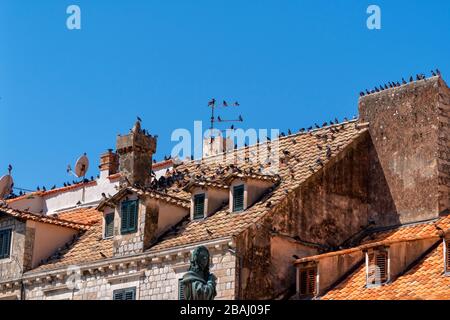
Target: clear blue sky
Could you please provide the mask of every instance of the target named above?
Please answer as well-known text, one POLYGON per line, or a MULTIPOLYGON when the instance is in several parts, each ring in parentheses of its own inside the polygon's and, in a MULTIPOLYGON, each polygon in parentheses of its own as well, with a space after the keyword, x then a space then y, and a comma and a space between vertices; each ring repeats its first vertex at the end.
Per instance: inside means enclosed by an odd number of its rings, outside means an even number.
POLYGON ((16 186, 33 189, 38 185, 50 187, 72 179, 65 170, 68 163, 73 164, 78 156, 86 151, 92 160, 89 175, 97 175, 99 155, 108 148, 114 148, 117 133, 127 133, 138 114, 143 120, 143 127, 159 135, 157 160, 170 153, 174 144, 169 138, 175 128, 193 128, 193 120, 209 121, 207 102, 210 98, 236 100, 241 103, 240 112, 245 119, 244 128, 278 128, 285 131, 356 114, 358 93, 363 89, 421 72, 428 73, 437 66, 450 83, 450 1, 370 1, 356 0, 337 1, 323 0, 306 1, 224 0, 158 0, 94 0, 0 0, 0 172, 4 174, 9 163, 13 164, 16 186), (369 31, 366 26, 366 10, 369 4, 378 4, 382 11, 382 30, 369 31), (71 4, 79 5, 82 12, 82 30, 71 31, 66 28, 66 8, 71 4))

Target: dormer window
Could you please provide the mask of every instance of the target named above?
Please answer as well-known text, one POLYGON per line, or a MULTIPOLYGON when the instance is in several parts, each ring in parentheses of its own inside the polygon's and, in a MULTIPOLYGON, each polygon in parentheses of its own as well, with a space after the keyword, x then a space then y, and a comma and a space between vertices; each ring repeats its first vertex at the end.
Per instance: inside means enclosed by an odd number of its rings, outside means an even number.
POLYGON ((104 238, 108 238, 113 236, 114 224, 114 214, 113 212, 111 213, 105 214, 104 219, 104 238))
POLYGON ((300 297, 312 297, 316 295, 316 288, 317 280, 316 282, 317 274, 317 266, 313 266, 311 267, 304 267, 300 268, 298 272, 299 272, 298 277, 299 275, 298 284, 298 292, 300 297))
POLYGON ((123 201, 121 207, 121 234, 128 234, 133 233, 137 231, 138 215, 138 200, 131 200, 129 201, 123 201))
POLYGON ((367 268, 367 287, 381 285, 389 281, 389 267, 388 250, 385 248, 379 248, 371 251, 366 254, 367 268))
POLYGON ((237 212, 245 210, 244 209, 244 185, 242 184, 243 185, 234 186, 233 189, 233 212, 237 212))
POLYGON ((194 197, 194 208, 193 219, 195 220, 204 218, 205 204, 205 194, 203 193, 201 194, 196 194, 194 197))
POLYGON ((6 259, 10 257, 11 239, 12 234, 12 230, 11 229, 7 229, 5 230, 0 230, 0 259, 6 259))
POLYGON ((446 239, 444 242, 444 256, 445 272, 448 274, 450 274, 450 239, 446 239))

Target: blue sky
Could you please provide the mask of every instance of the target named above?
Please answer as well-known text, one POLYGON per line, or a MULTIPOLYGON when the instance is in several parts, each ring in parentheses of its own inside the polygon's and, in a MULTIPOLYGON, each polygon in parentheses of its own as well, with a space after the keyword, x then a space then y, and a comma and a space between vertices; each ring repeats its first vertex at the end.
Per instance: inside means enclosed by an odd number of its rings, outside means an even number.
POLYGON ((87 151, 91 161, 90 175, 97 175, 99 155, 109 148, 114 148, 117 133, 127 133, 138 115, 143 119, 143 127, 159 136, 157 159, 169 154, 175 143, 170 141, 171 132, 177 128, 193 129, 193 120, 203 120, 206 126, 209 118, 208 99, 240 101, 239 112, 244 118, 243 128, 278 128, 283 131, 292 130, 333 119, 354 116, 357 112, 358 91, 421 72, 428 73, 438 66, 448 83, 450 76, 450 2, 446 0, 424 1, 375 1, 349 0, 343 1, 191 0, 126 0, 70 0, 0 0, 0 134, 2 141, 0 156, 0 175, 4 174, 9 163, 14 166, 13 176, 18 187, 33 189, 38 185, 50 187, 74 179, 65 172, 67 164, 73 164, 78 156, 87 151), (366 9, 371 4, 378 4, 382 11, 382 29, 373 31, 366 28, 366 9), (81 9, 82 30, 66 29, 66 7, 76 3, 81 9))

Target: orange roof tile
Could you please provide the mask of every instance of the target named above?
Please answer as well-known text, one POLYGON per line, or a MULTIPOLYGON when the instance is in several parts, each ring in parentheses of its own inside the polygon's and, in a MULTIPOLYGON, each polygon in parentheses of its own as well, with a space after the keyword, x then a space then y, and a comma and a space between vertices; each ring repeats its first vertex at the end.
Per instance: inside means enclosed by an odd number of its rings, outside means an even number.
POLYGON ((2 206, 4 207, 0 207, 0 212, 15 218, 24 220, 28 220, 60 226, 77 230, 86 230, 90 227, 86 224, 62 219, 49 216, 40 215, 33 213, 21 211, 14 209, 9 208, 6 206, 2 206))
POLYGON ((102 212, 98 211, 93 207, 86 207, 82 208, 79 208, 72 210, 62 212, 57 214, 51 215, 53 217, 68 221, 90 225, 100 222, 102 219, 102 212))
POLYGON ((113 250, 112 239, 103 239, 102 230, 102 223, 97 223, 82 235, 69 247, 59 250, 42 265, 32 270, 31 272, 37 272, 72 265, 82 264, 113 257, 113 250))
POLYGON ((298 259, 293 264, 305 263, 303 262, 314 261, 327 257, 346 254, 371 247, 382 245, 387 245, 398 242, 402 242, 420 240, 432 238, 439 238, 442 231, 450 231, 450 216, 445 216, 438 219, 434 219, 429 221, 410 224, 400 226, 396 226, 382 230, 372 232, 364 238, 363 238, 358 246, 337 251, 330 252, 298 259))
POLYGON ((450 299, 450 276, 444 274, 444 261, 442 240, 439 240, 440 244, 436 247, 404 274, 393 280, 391 283, 376 287, 366 288, 366 275, 365 264, 363 264, 353 273, 337 286, 326 293, 321 299, 328 300, 407 300, 418 299, 422 300, 431 299, 450 299))

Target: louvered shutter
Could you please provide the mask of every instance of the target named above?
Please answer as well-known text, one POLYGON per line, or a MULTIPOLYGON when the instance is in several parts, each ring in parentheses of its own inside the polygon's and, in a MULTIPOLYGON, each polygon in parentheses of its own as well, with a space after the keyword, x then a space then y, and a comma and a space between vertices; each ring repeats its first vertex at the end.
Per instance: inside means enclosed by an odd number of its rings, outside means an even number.
POLYGON ((128 232, 129 224, 129 209, 128 202, 123 202, 121 208, 121 232, 124 233, 128 232))
POLYGON ((316 275, 315 269, 312 269, 312 268, 308 270, 308 294, 313 294, 315 293, 316 275))
POLYGON ((137 201, 132 201, 129 206, 130 223, 129 226, 129 232, 135 232, 137 229, 137 219, 138 221, 137 212, 137 201))
POLYGON ((105 238, 113 236, 114 222, 114 213, 110 213, 110 214, 105 215, 105 238))
POLYGON ((300 295, 311 296, 311 295, 315 295, 316 291, 316 278, 317 270, 314 266, 313 268, 305 268, 300 270, 300 295))
POLYGON ((446 271, 449 272, 450 272, 450 239, 448 239, 445 241, 446 245, 446 271))
POLYGON ((235 186, 233 190, 233 210, 234 212, 241 211, 244 209, 244 185, 239 185, 241 186, 235 186))
POLYGON ((135 300, 135 288, 131 289, 129 289, 125 290, 124 299, 125 300, 135 300))
POLYGON ((183 283, 182 282, 182 278, 178 280, 178 299, 181 300, 185 300, 184 289, 183 283))
POLYGON ((307 293, 307 271, 305 270, 301 270, 300 273, 300 294, 302 295, 306 295, 307 293))
POLYGON ((114 290, 113 296, 113 300, 124 300, 124 293, 126 293, 122 290, 116 290, 115 292, 114 290))
POLYGON ((205 194, 199 194, 194 196, 194 219, 200 219, 204 217, 204 210, 205 194))
POLYGON ((134 287, 135 288, 131 288, 116 290, 113 293, 113 300, 135 300, 136 298, 136 288, 134 287))
POLYGON ((122 202, 121 211, 121 233, 129 233, 136 232, 137 228, 138 216, 138 202, 139 201, 136 200, 132 201, 128 201, 122 202))
POLYGON ((379 269, 380 273, 380 281, 383 282, 387 281, 387 252, 378 252, 376 256, 376 264, 379 269))
POLYGON ((10 230, 4 230, 0 231, 0 259, 8 258, 10 255, 11 235, 12 231, 10 230))

